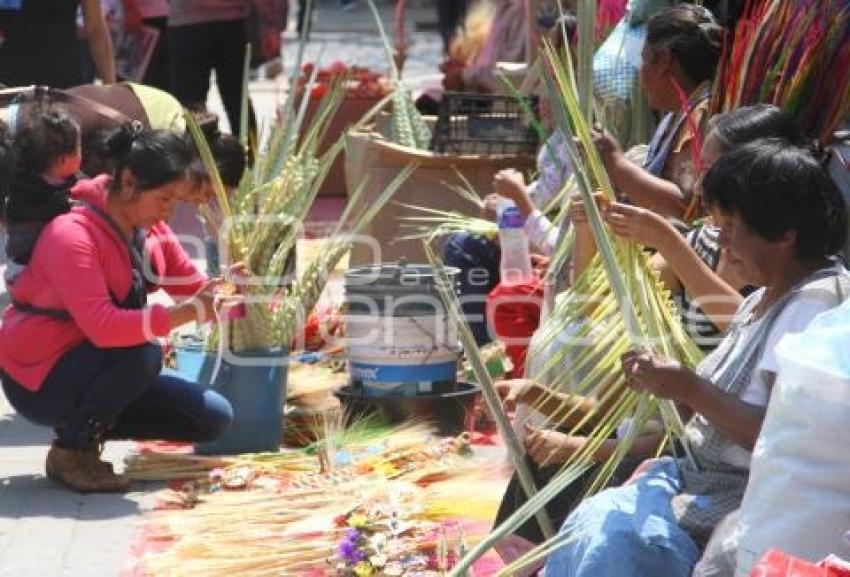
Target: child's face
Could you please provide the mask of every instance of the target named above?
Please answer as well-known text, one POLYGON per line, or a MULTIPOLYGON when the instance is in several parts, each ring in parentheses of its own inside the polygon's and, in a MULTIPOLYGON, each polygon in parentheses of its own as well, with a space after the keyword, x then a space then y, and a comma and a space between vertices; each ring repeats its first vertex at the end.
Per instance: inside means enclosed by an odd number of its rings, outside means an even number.
POLYGON ((80 171, 82 156, 79 142, 75 151, 75 152, 61 156, 57 160, 51 169, 51 175, 63 179, 68 178, 80 171))
POLYGON ((209 179, 203 178, 186 189, 185 193, 181 199, 184 202, 199 206, 209 201, 214 195, 212 184, 209 179))
MULTIPOLYGON (((181 200, 195 205, 200 206, 209 202, 215 198, 215 192, 211 179, 203 178, 196 184, 189 187, 181 200)), ((228 196, 232 194, 235 188, 225 186, 225 192, 228 196)))

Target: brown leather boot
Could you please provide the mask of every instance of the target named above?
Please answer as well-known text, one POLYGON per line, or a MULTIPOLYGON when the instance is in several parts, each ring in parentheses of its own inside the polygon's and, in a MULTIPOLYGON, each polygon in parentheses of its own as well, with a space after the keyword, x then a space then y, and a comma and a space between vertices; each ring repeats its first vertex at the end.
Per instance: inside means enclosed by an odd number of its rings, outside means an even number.
POLYGON ((62 448, 53 445, 48 453, 46 463, 46 471, 47 477, 80 493, 93 493, 124 492, 130 487, 130 480, 126 476, 116 474, 110 470, 106 470, 102 465, 109 465, 92 458, 92 452, 62 448))
POLYGON ((101 460, 101 456, 104 449, 104 442, 96 442, 86 452, 89 456, 94 466, 109 474, 114 474, 114 469, 111 463, 101 460))

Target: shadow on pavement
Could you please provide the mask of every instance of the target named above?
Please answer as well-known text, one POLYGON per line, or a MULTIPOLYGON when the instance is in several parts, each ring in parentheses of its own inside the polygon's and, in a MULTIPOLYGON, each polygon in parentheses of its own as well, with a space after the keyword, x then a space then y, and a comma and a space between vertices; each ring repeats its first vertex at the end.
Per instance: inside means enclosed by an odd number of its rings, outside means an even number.
POLYGON ((50 444, 54 437, 52 429, 34 424, 28 421, 16 413, 8 413, 4 415, 0 415, 0 448, 5 447, 13 447, 36 446, 41 445, 46 446, 50 444))
POLYGON ((0 478, 0 518, 19 518, 48 517, 60 519, 91 520, 102 520, 138 516, 141 512, 139 504, 128 495, 120 494, 96 494, 82 495, 63 488, 40 474, 22 474, 0 478))

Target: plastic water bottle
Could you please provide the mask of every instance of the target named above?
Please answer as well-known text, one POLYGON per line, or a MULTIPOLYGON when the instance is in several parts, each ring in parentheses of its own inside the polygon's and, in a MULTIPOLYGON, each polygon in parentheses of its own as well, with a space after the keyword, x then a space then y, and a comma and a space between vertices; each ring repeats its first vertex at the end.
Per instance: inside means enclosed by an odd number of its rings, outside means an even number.
POLYGON ((501 260, 500 267, 501 283, 505 285, 515 285, 527 283, 533 280, 533 274, 530 257, 528 240, 523 227, 526 220, 516 207, 511 206, 503 209, 499 216, 499 234, 501 249, 501 260))

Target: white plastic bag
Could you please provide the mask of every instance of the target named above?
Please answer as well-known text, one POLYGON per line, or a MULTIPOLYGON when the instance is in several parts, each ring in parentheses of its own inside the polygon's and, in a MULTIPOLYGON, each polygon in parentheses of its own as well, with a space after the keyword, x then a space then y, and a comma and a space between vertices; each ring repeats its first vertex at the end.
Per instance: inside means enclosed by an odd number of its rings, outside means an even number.
POLYGON ((817 562, 831 553, 850 558, 850 543, 846 536, 850 526, 850 377, 850 300, 841 306, 819 315, 804 332, 783 337, 776 349, 780 369, 760 436, 753 453, 749 483, 740 509, 736 576, 749 576, 751 568, 769 548, 777 548, 798 557, 817 562))

